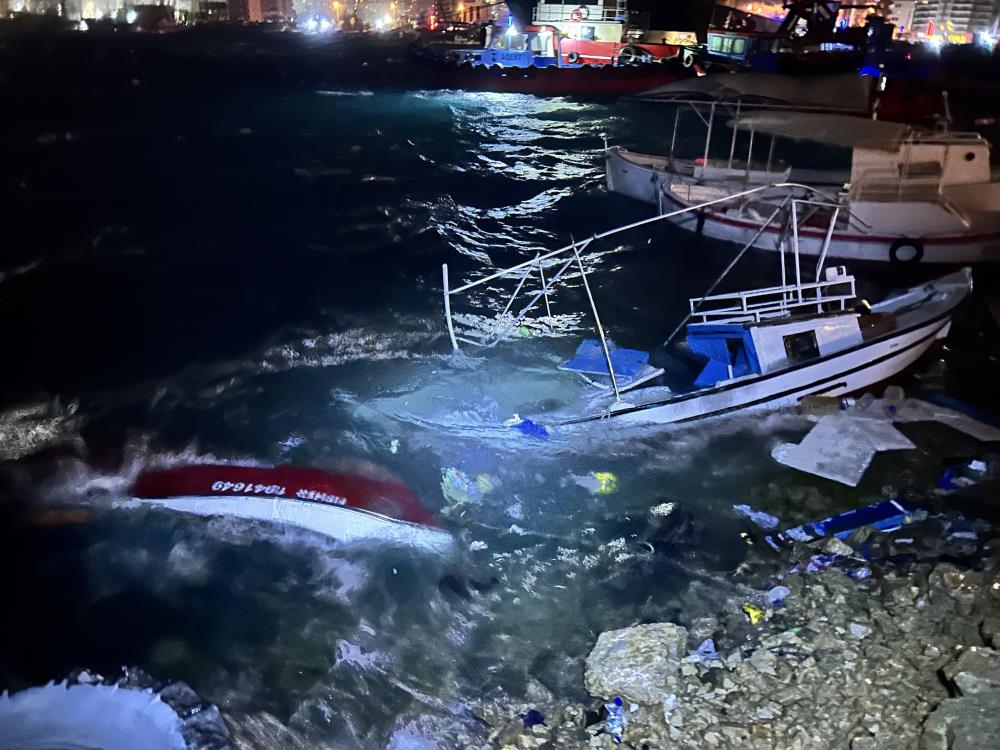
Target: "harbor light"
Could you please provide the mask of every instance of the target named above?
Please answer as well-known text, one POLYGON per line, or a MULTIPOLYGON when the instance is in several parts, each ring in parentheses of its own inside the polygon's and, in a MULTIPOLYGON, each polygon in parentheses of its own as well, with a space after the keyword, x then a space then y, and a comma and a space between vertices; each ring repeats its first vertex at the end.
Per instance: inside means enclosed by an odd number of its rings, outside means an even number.
POLYGON ((137 13, 134 8, 129 8, 126 12, 125 19, 128 24, 134 24, 137 19, 137 13))

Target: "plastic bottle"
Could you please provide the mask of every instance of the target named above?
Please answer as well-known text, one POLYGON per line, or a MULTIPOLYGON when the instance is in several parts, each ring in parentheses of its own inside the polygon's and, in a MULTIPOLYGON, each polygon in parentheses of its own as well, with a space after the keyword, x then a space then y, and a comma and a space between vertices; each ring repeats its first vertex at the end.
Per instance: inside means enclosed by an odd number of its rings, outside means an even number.
POLYGON ((608 715, 607 717, 605 730, 612 738, 616 744, 621 744, 622 740, 622 734, 627 720, 625 713, 622 698, 616 697, 613 702, 604 705, 608 715))
POLYGON ((894 416, 905 401, 905 391, 900 386, 894 385, 887 386, 883 394, 883 407, 888 415, 894 416))
POLYGON ((863 411, 867 410, 874 403, 875 399, 874 395, 869 392, 865 392, 861 397, 857 399, 856 406, 857 409, 863 411))
POLYGON ((798 404, 800 413, 807 415, 813 415, 818 416, 837 413, 841 408, 840 399, 833 397, 815 394, 817 395, 808 395, 799 400, 798 404))

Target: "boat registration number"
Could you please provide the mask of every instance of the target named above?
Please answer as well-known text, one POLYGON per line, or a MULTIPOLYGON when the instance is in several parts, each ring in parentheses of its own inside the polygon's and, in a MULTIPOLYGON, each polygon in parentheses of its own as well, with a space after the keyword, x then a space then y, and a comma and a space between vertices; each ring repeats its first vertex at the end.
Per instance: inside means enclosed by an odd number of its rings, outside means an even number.
MULTIPOLYGON (((282 496, 287 496, 287 490, 285 486, 274 484, 266 485, 250 482, 233 482, 220 480, 214 482, 211 486, 212 491, 225 493, 282 496)), ((312 489, 301 488, 295 492, 295 497, 300 499, 327 503, 343 506, 347 505, 347 500, 339 496, 312 489)))
POLYGON ((256 494, 279 495, 285 494, 286 490, 284 486, 278 485, 267 485, 257 484, 250 482, 246 483, 240 482, 216 481, 211 486, 212 490, 216 492, 226 492, 256 494))

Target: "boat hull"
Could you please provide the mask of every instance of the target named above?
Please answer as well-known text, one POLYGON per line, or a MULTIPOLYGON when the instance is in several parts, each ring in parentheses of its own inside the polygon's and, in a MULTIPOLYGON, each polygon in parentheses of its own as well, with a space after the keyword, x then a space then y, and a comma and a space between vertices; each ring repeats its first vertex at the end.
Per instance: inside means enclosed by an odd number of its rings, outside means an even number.
POLYGON ((655 404, 626 407, 605 414, 575 419, 571 423, 612 419, 620 423, 675 423, 721 415, 738 410, 753 408, 774 408, 791 405, 808 395, 840 396, 858 391, 885 380, 903 371, 925 353, 935 341, 946 336, 950 328, 950 316, 945 316, 888 339, 876 341, 810 364, 740 383, 730 383, 703 393, 696 393, 655 404))
MULTIPOLYGON (((935 235, 910 237, 849 231, 833 231, 826 257, 849 260, 930 264, 965 264, 1000 261, 1000 232, 962 235, 935 235), (894 247, 919 243, 922 252, 919 257, 904 257, 899 253, 894 259, 894 247)), ((750 241, 759 230, 761 222, 736 217, 720 212, 703 211, 681 215, 670 220, 676 225, 714 239, 743 245, 750 241)), ((799 230, 799 251, 802 255, 817 256, 821 253, 826 235, 826 228, 806 226, 799 230)), ((754 247, 763 250, 778 251, 783 228, 776 224, 765 229, 754 243, 754 247)), ((665 213, 696 205, 685 200, 672 190, 662 187, 662 208, 665 213)))
POLYGON ((371 468, 365 473, 336 474, 304 467, 264 467, 203 464, 146 471, 139 475, 131 490, 132 498, 118 504, 124 508, 156 507, 201 516, 224 516, 289 525, 323 534, 344 542, 373 541, 442 550, 452 545, 452 536, 436 526, 434 519, 409 489, 391 478, 375 476, 371 468))
POLYGON ((133 509, 152 507, 205 517, 231 517, 296 527, 325 535, 345 543, 367 542, 416 547, 444 553, 454 545, 454 538, 443 530, 394 519, 371 512, 348 507, 277 497, 247 496, 185 496, 155 499, 133 498, 118 504, 118 508, 133 509))
POLYGON ((414 58, 423 69, 425 85, 436 88, 505 93, 519 93, 543 96, 573 96, 591 98, 619 97, 644 92, 661 85, 693 75, 690 70, 673 61, 637 66, 615 66, 565 68, 551 67, 506 68, 462 65, 434 60, 414 58))

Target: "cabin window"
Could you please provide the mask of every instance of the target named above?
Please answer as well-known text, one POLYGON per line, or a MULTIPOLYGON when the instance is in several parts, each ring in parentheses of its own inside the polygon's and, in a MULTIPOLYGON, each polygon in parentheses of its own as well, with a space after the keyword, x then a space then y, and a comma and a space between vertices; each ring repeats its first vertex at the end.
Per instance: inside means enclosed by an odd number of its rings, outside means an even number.
POLYGON ((595 39, 596 31, 596 26, 581 26, 580 39, 593 41, 595 39))
POLYGON ((940 162, 934 161, 929 161, 925 162, 915 162, 898 165, 899 171, 901 177, 939 177, 942 173, 942 167, 940 162))
POLYGON ((976 159, 976 154, 973 152, 967 152, 964 157, 966 161, 970 162, 976 159))
POLYGON ((732 48, 732 52, 736 54, 743 54, 745 50, 746 46, 746 40, 742 38, 737 38, 733 40, 732 48))
POLYGON ((796 362, 815 358, 820 355, 817 341, 815 331, 807 331, 801 333, 791 334, 783 337, 783 341, 787 359, 791 362, 796 362))

